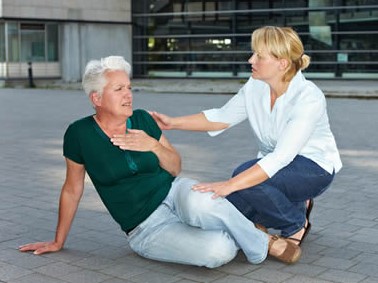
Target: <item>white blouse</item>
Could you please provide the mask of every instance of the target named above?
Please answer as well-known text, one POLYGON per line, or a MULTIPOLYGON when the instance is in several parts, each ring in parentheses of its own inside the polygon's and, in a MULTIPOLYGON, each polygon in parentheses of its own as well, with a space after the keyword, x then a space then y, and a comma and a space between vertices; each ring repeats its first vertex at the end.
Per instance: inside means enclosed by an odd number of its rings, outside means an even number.
MULTIPOLYGON (((329 121, 326 108, 326 100, 322 91, 313 83, 305 78, 299 70, 290 83, 286 92, 277 99, 272 110, 270 104, 270 89, 267 83, 251 78, 222 108, 205 110, 204 114, 209 121, 227 123, 231 127, 243 121, 247 118, 258 141, 259 151, 257 157, 262 158, 258 163, 270 178, 278 171, 290 163, 297 155, 301 155, 312 160, 332 175, 333 171, 337 172, 341 169, 342 165, 334 137, 330 129, 329 121)), ((215 136, 226 130, 208 132, 211 136, 215 136)))

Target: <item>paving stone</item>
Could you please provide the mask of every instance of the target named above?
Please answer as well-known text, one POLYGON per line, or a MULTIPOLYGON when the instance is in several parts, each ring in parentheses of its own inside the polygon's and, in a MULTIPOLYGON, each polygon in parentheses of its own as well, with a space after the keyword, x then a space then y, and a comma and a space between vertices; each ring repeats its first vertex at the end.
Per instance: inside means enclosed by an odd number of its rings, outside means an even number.
POLYGON ((293 274, 285 272, 274 270, 269 269, 271 268, 264 268, 264 267, 247 274, 245 277, 252 279, 253 279, 253 281, 257 280, 263 282, 267 282, 276 283, 283 282, 288 279, 293 277, 293 274))
POLYGON ((138 283, 170 283, 179 281, 181 278, 177 276, 168 275, 163 273, 149 271, 138 275, 136 275, 130 278, 131 281, 138 283))
POLYGON ((83 270, 76 272, 60 277, 65 281, 75 283, 79 282, 82 283, 97 283, 105 281, 105 280, 110 278, 111 277, 101 273, 88 270, 83 270))
POLYGON ((365 276, 367 275, 363 275, 351 272, 344 271, 332 269, 330 269, 319 275, 320 278, 334 282, 347 283, 355 283, 360 282, 367 277, 365 276))
POLYGON ((35 269, 36 272, 47 275, 53 277, 59 278, 63 276, 71 273, 76 272, 81 270, 79 267, 67 264, 68 263, 60 262, 54 262, 56 263, 47 264, 47 265, 36 268, 35 269))
POLYGON ((1 262, 0 263, 0 280, 4 281, 2 282, 7 282, 10 280, 19 278, 32 273, 32 271, 27 269, 15 266, 7 263, 1 262))
POLYGON ((37 283, 35 282, 42 283, 66 283, 66 281, 61 280, 57 278, 52 278, 52 277, 41 274, 35 273, 33 273, 31 274, 14 280, 10 280, 9 283, 37 283))

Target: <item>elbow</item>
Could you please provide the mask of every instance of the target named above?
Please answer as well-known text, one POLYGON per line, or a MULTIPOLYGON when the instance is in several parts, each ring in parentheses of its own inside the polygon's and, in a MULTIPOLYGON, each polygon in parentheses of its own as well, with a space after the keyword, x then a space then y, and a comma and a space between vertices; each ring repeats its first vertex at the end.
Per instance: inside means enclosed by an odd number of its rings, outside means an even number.
POLYGON ((172 171, 173 172, 169 172, 175 177, 176 177, 181 173, 182 169, 181 163, 181 159, 179 159, 176 166, 175 167, 172 171))

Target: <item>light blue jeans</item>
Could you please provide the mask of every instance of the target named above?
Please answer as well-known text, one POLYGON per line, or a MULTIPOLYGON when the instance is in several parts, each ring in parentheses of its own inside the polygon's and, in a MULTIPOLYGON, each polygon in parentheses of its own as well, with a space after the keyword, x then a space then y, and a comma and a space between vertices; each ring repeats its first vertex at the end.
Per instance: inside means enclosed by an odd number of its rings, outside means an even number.
POLYGON ((191 187, 198 181, 186 178, 176 178, 167 197, 163 202, 150 216, 127 235, 130 246, 136 253, 144 257, 155 260, 215 268, 232 260, 236 255, 239 249, 243 250, 249 262, 257 264, 265 260, 268 250, 268 235, 255 228, 253 223, 244 216, 227 200, 223 198, 212 199, 212 194, 193 191, 191 187))

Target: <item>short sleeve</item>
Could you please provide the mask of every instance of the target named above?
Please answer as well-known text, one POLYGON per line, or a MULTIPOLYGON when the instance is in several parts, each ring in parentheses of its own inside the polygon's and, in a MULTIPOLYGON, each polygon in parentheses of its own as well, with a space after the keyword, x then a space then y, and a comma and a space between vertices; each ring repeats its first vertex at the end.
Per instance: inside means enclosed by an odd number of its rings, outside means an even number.
POLYGON ((246 103, 245 99, 246 91, 248 85, 252 84, 252 80, 249 80, 238 92, 238 93, 231 98, 227 103, 220 108, 216 108, 205 110, 204 109, 203 113, 208 121, 213 122, 219 122, 224 123, 229 125, 228 127, 222 130, 216 131, 208 131, 209 136, 215 136, 247 119, 246 103))
POLYGON ((77 163, 82 164, 84 163, 81 153, 81 149, 79 141, 78 132, 77 127, 75 127, 75 124, 71 124, 67 129, 64 135, 63 148, 63 155, 67 158, 77 163))

